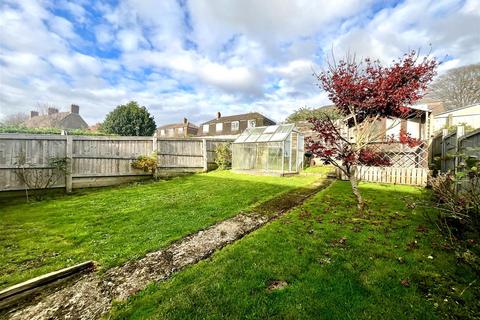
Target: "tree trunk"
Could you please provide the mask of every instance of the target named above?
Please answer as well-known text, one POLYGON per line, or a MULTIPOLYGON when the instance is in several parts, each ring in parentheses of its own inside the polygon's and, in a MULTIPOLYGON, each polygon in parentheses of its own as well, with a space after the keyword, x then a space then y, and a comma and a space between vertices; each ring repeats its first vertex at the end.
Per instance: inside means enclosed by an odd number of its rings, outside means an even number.
POLYGON ((362 197, 358 188, 358 183, 355 172, 355 169, 353 168, 350 173, 349 178, 351 185, 352 191, 356 198, 357 202, 357 207, 359 211, 363 211, 364 207, 364 201, 362 197))

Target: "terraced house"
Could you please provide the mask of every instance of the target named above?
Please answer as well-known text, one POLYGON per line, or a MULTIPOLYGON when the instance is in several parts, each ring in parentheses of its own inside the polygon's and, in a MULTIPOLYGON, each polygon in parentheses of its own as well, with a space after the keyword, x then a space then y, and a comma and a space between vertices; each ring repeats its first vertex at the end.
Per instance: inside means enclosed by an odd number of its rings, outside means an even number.
POLYGON ((276 123, 272 120, 257 112, 227 116, 223 116, 218 111, 216 117, 213 119, 204 123, 199 127, 198 136, 227 136, 236 137, 247 128, 264 126, 275 125, 276 123))
POLYGON ((168 124, 161 126, 157 128, 157 137, 178 138, 182 138, 187 137, 196 136, 198 131, 198 126, 190 122, 189 122, 187 118, 183 118, 182 123, 168 124))
POLYGON ((47 114, 43 115, 39 115, 39 111, 31 111, 30 116, 28 120, 24 122, 24 125, 29 128, 49 128, 72 129, 87 129, 88 125, 83 118, 79 115, 79 109, 80 109, 78 105, 72 104, 69 111, 61 112, 56 108, 50 107, 47 110, 47 114))

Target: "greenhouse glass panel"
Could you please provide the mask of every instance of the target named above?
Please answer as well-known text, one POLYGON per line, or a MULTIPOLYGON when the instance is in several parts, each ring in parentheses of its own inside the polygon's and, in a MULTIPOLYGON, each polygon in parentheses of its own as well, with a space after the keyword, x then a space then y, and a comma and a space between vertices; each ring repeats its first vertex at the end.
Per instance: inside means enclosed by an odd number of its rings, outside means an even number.
POLYGON ((295 129, 293 124, 283 124, 279 125, 251 128, 244 131, 234 142, 232 146, 232 168, 234 171, 254 173, 255 174, 266 174, 281 175, 298 173, 303 168, 303 135, 295 129))
POLYGON ((248 138, 244 140, 246 141, 244 142, 256 142, 259 137, 260 137, 264 130, 264 128, 262 127, 257 127, 259 128, 254 128, 250 129, 250 134, 248 138))

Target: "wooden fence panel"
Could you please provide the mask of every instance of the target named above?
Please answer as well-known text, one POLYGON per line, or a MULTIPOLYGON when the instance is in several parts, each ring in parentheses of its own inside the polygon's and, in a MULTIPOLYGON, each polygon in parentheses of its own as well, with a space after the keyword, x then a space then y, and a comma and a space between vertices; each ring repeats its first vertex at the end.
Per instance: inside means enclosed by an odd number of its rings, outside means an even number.
POLYGON ((105 177, 120 176, 143 175, 142 171, 131 167, 131 162, 141 155, 151 155, 153 146, 152 138, 148 137, 136 138, 138 137, 127 137, 130 139, 125 139, 117 137, 113 137, 109 139, 95 139, 98 137, 73 137, 73 153, 72 158, 73 174, 73 178, 105 176, 105 177))
POLYGON ((158 167, 160 171, 163 169, 178 169, 183 172, 187 171, 192 168, 193 172, 203 169, 203 141, 196 139, 180 139, 176 140, 172 139, 167 139, 163 140, 158 140, 157 143, 158 167))
POLYGON ((231 140, 207 140, 194 138, 176 139, 158 139, 154 137, 119 137, 85 136, 33 135, 27 134, 0 134, 0 191, 11 190, 19 190, 24 188, 15 173, 16 165, 21 155, 25 155, 26 161, 41 170, 49 170, 48 165, 49 159, 55 157, 66 158, 68 171, 66 177, 57 183, 54 187, 66 187, 68 192, 73 188, 112 185, 151 175, 142 171, 131 167, 131 162, 141 155, 149 155, 153 152, 157 153, 159 164, 157 172, 166 172, 170 175, 175 175, 181 173, 190 173, 214 169, 215 147, 222 143, 231 143, 231 140))
MULTIPOLYGON (((410 168, 388 167, 362 166, 358 166, 356 173, 356 178, 360 181, 364 181, 381 183, 410 185, 421 186, 425 186, 427 182, 428 169, 424 168, 410 168)), ((337 169, 337 177, 343 180, 347 180, 346 174, 337 169)))
MULTIPOLYGON (((19 190, 25 188, 15 173, 17 169, 17 165, 23 158, 26 164, 37 170, 47 170, 51 173, 51 169, 48 164, 49 159, 56 157, 65 157, 65 151, 66 141, 65 137, 53 135, 43 135, 32 139, 31 135, 21 134, 5 134, 0 137, 0 191, 15 190, 19 190)), ((57 187, 65 186, 65 181, 61 179, 52 186, 57 187)), ((33 170, 26 167, 25 170, 33 170)))

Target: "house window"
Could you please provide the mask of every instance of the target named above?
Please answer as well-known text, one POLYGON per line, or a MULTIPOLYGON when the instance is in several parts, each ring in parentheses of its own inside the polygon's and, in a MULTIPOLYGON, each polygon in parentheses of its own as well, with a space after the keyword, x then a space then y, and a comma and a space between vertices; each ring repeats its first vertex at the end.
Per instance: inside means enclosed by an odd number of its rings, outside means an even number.
POLYGON ((248 128, 252 128, 256 126, 256 120, 248 120, 248 128))
POLYGON ((160 135, 163 136, 165 136, 165 130, 163 129, 160 130, 160 135))
POLYGON ((184 130, 183 127, 178 128, 177 130, 179 134, 183 134, 184 130))
POLYGON ((407 120, 407 132, 411 137, 416 139, 420 139, 421 135, 421 125, 419 121, 415 119, 407 120))
POLYGON ((223 123, 217 123, 216 126, 216 132, 221 132, 223 129, 223 123))
POLYGON ((174 129, 172 128, 167 130, 168 136, 174 136, 174 129))
POLYGON ((231 131, 238 131, 239 129, 239 121, 235 121, 231 122, 231 131))
POLYGON ((203 133, 208 133, 209 131, 209 126, 210 125, 206 124, 204 125, 203 126, 203 133))
POLYGON ((392 138, 398 139, 400 135, 401 124, 401 120, 397 118, 395 119, 386 118, 386 134, 387 138, 394 137, 392 138))

